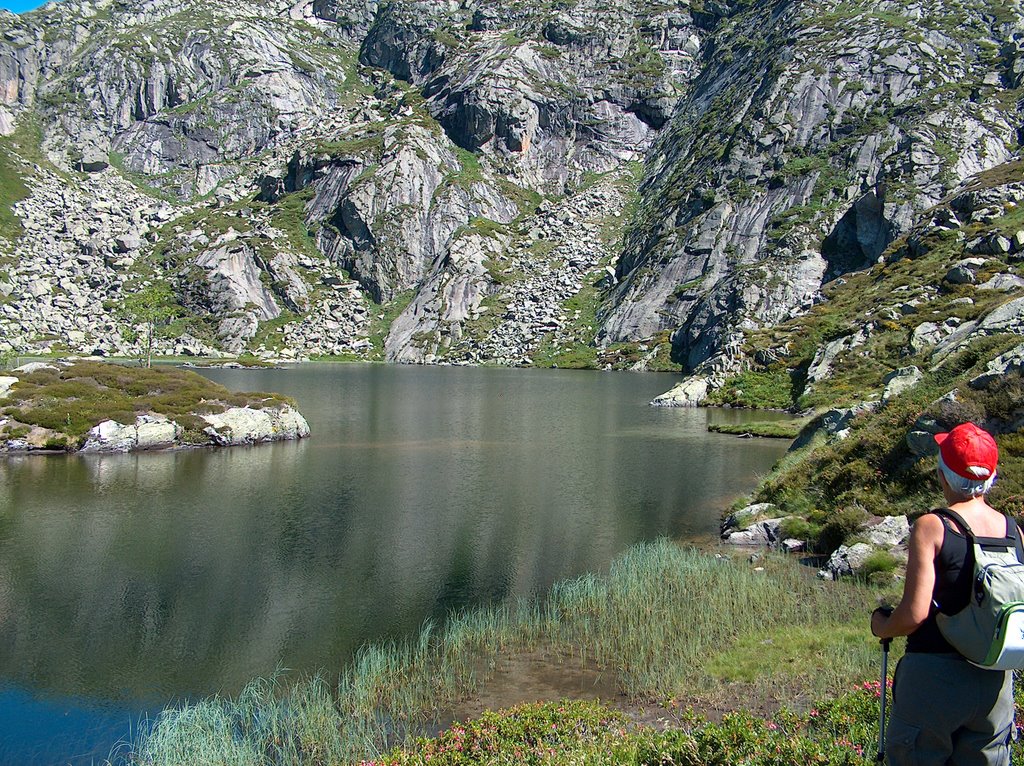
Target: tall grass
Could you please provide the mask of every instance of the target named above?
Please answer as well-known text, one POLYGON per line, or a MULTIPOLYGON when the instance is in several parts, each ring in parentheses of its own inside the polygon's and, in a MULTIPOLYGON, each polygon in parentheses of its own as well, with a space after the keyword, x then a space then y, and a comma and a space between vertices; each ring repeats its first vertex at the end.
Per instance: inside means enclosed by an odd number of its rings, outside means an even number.
POLYGON ((627 695, 666 697, 701 679, 710 656, 748 635, 766 635, 798 625, 835 625, 866 613, 866 594, 856 587, 816 581, 805 569, 784 558, 767 557, 762 568, 684 549, 666 540, 637 546, 615 561, 606 576, 589 575, 556 585, 544 601, 514 603, 454 614, 440 627, 428 622, 416 638, 368 645, 359 650, 334 687, 318 675, 286 686, 279 678, 253 681, 236 699, 212 698, 162 712, 151 730, 136 741, 130 761, 157 766, 187 764, 255 765, 343 763, 378 754, 420 732, 451 702, 477 688, 494 657, 543 646, 566 655, 574 654, 615 674, 627 695))

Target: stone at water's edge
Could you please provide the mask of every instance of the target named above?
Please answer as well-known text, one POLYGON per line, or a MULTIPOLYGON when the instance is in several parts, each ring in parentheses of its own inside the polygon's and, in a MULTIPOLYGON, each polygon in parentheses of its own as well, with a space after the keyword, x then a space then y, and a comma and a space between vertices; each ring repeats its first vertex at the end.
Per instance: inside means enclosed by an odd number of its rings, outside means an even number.
POLYGON ((706 398, 710 387, 709 382, 705 377, 695 376, 686 379, 667 392, 660 395, 649 403, 653 406, 682 407, 696 407, 701 405, 706 398))
POLYGON ((232 446, 284 440, 293 440, 309 436, 310 430, 305 418, 295 409, 286 404, 278 408, 268 409, 255 409, 247 407, 232 408, 223 413, 201 416, 211 425, 203 430, 210 438, 211 443, 221 446, 232 446))
POLYGON ((138 450, 164 449, 175 445, 184 431, 178 424, 162 416, 140 415, 133 424, 122 424, 112 420, 103 421, 89 431, 86 441, 80 450, 84 453, 121 453, 138 450))
POLYGON ((733 545, 756 546, 776 547, 781 541, 781 524, 785 518, 768 519, 757 522, 740 531, 730 532, 723 535, 723 542, 733 545))
POLYGON ((134 424, 122 424, 108 419, 91 429, 80 452, 91 454, 108 454, 191 446, 232 446, 301 439, 309 436, 310 430, 305 418, 288 404, 279 407, 260 409, 241 407, 232 408, 223 413, 200 416, 210 424, 204 431, 207 439, 203 441, 186 440, 185 430, 177 423, 163 416, 141 415, 134 424))

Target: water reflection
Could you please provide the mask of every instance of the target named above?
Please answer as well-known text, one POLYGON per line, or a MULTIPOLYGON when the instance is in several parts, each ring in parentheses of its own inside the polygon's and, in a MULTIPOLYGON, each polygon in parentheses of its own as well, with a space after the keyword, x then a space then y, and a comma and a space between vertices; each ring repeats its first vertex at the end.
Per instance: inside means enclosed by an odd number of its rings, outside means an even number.
POLYGON ((357 644, 383 636, 408 635, 428 616, 442 616, 453 607, 542 591, 557 579, 604 567, 620 550, 641 539, 712 532, 723 497, 743 490, 778 457, 785 445, 706 434, 705 412, 649 409, 645 403, 665 386, 665 377, 487 370, 312 366, 292 371, 218 371, 210 376, 234 388, 282 391, 296 397, 315 435, 304 443, 226 450, 76 458, 20 458, 0 464, 0 681, 44 694, 115 702, 133 711, 192 694, 234 693, 249 679, 281 667, 339 669, 357 644))

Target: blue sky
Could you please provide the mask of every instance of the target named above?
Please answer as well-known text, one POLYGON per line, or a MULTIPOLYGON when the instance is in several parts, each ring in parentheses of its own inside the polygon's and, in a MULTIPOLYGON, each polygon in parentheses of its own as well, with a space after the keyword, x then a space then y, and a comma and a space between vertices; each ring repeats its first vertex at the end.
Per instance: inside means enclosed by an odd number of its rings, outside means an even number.
POLYGON ((18 13, 25 12, 41 5, 46 0, 0 0, 0 7, 18 13))

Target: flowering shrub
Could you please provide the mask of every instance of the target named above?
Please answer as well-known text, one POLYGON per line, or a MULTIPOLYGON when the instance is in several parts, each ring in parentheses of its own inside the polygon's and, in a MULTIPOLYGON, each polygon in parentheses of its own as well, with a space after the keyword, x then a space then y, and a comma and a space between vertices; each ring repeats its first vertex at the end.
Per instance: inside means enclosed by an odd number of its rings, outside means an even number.
POLYGON ((434 739, 420 739, 412 748, 395 751, 375 761, 365 761, 359 766, 500 766, 527 765, 562 766, 663 765, 684 766, 791 766, 797 764, 824 766, 850 766, 863 763, 877 745, 878 706, 880 690, 879 682, 865 682, 837 699, 822 704, 803 715, 784 711, 767 722, 747 713, 726 714, 721 723, 711 723, 691 715, 685 728, 660 731, 631 723, 622 714, 608 710, 597 703, 576 701, 519 706, 502 712, 489 712, 473 722, 456 725, 434 739))
MULTIPOLYGON (((874 758, 878 743, 878 722, 881 687, 880 681, 866 681, 834 699, 822 702, 804 714, 782 711, 768 721, 744 712, 727 714, 720 723, 711 723, 691 713, 686 716, 683 727, 661 731, 632 723, 624 716, 593 702, 570 701, 520 706, 502 712, 488 712, 475 721, 454 726, 436 738, 418 740, 414 747, 393 752, 378 760, 361 762, 360 766, 794 766, 860 766, 874 758)), ((1024 724, 1024 687, 1016 689, 1018 724, 1024 724)), ((1024 754, 1024 745, 1014 743, 1014 763, 1024 754)))
POLYGON ((472 764, 531 764, 600 763, 591 759, 603 753, 614 754, 636 734, 623 716, 592 702, 564 701, 559 703, 524 705, 499 712, 486 712, 478 719, 465 724, 456 724, 435 739, 419 739, 415 746, 407 750, 397 750, 379 760, 363 762, 363 766, 418 766, 423 763, 432 766, 460 766, 472 764))

